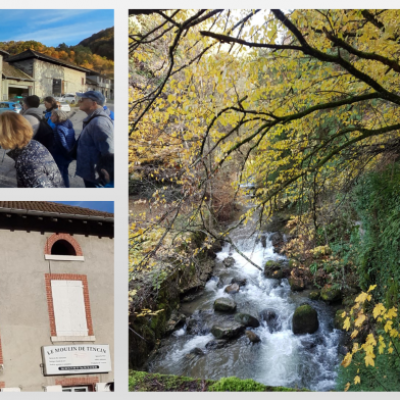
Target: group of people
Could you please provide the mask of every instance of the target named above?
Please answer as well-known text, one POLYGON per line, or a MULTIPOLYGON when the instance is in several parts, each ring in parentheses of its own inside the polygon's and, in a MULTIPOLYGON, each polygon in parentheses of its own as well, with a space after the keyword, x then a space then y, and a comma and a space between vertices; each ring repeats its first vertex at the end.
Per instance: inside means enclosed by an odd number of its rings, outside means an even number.
POLYGON ((89 91, 85 93, 77 93, 79 109, 86 113, 87 117, 83 121, 83 130, 76 140, 74 127, 67 113, 61 110, 56 100, 51 96, 44 98, 45 111, 39 108, 40 100, 37 95, 28 96, 23 99, 22 111, 18 113, 11 111, 0 114, 0 145, 15 162, 18 187, 70 187, 68 168, 71 162, 76 158, 76 174, 82 178, 86 187, 114 187, 114 138, 113 113, 104 105, 105 99, 101 92, 89 91))

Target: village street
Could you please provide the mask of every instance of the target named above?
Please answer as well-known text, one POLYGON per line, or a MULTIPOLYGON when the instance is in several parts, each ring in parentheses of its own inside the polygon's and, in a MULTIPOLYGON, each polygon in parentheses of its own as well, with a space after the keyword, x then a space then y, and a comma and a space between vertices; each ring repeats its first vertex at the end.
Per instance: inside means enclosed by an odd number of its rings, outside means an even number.
MULTIPOLYGON (((4 150, 0 148, 0 187, 17 187, 16 175, 16 171, 14 167, 14 162, 11 158, 6 155, 4 150)), ((82 121, 86 118, 87 114, 79 110, 78 107, 71 107, 71 112, 69 113, 71 122, 72 122, 74 127, 76 138, 80 135, 82 128, 82 121)), ((75 176, 76 166, 76 161, 74 161, 69 165, 69 169, 70 187, 84 187, 84 182, 79 176, 75 176)), ((114 105, 112 101, 107 101, 107 106, 110 110, 114 111, 114 105)), ((39 108, 45 109, 42 103, 39 108)))

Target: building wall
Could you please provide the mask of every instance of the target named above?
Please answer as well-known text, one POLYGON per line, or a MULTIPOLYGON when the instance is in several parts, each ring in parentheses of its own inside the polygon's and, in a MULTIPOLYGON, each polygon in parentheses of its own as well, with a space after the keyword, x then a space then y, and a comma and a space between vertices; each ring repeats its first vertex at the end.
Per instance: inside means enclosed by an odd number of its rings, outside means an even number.
MULTIPOLYGON (((110 382, 114 380, 114 335, 114 295, 113 291, 114 261, 114 244, 112 239, 80 235, 74 235, 82 249, 85 261, 65 261, 45 260, 44 251, 47 239, 53 234, 47 232, 43 234, 39 232, 13 231, 0 229, 0 241, 2 249, 2 260, 0 266, 0 331, 4 368, 0 378, 6 387, 20 387, 22 391, 43 391, 43 387, 60 384, 60 381, 73 382, 73 378, 88 378, 103 382, 110 382), (96 338, 95 344, 108 344, 110 348, 112 371, 106 374, 43 376, 41 347, 54 344, 51 341, 50 322, 46 292, 45 274, 78 274, 87 276, 94 334, 96 338)), ((53 345, 81 344, 84 342, 60 342, 53 345)))
POLYGON ((73 93, 82 91, 86 88, 84 83, 86 75, 84 72, 79 71, 40 60, 34 59, 33 77, 35 81, 35 94, 40 97, 50 96, 53 95, 53 79, 62 79, 62 93, 73 93))
POLYGON ((68 68, 64 68, 65 73, 64 77, 65 85, 65 89, 64 93, 69 93, 84 92, 86 87, 85 83, 86 77, 86 73, 68 68))
POLYGON ((10 96, 9 95, 9 90, 11 85, 13 85, 21 87, 26 87, 29 95, 33 95, 34 93, 34 82, 23 81, 19 81, 10 79, 3 79, 2 82, 2 100, 9 100, 10 96))
POLYGON ((29 59, 20 61, 14 62, 12 62, 12 65, 17 68, 20 69, 29 75, 33 77, 34 69, 34 64, 33 59, 29 59))

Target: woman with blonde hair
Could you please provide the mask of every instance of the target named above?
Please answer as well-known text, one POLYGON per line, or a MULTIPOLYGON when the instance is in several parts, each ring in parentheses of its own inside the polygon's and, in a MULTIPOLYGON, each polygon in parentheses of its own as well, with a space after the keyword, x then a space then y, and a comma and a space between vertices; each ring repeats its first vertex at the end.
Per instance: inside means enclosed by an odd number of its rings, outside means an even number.
POLYGON ((59 187, 64 187, 61 175, 57 166, 53 158, 47 149, 40 143, 32 139, 33 131, 31 124, 19 113, 11 112, 5 112, 0 115, 0 146, 6 150, 11 150, 6 154, 15 161, 15 166, 17 174, 17 187, 44 187, 48 188, 59 187))
POLYGON ((71 151, 74 147, 76 142, 75 137, 75 132, 72 124, 68 117, 67 113, 59 109, 53 109, 51 116, 51 122, 55 125, 54 132, 54 142, 52 152, 53 157, 60 171, 64 181, 65 187, 69 187, 69 179, 68 168, 73 159, 70 154, 71 151))

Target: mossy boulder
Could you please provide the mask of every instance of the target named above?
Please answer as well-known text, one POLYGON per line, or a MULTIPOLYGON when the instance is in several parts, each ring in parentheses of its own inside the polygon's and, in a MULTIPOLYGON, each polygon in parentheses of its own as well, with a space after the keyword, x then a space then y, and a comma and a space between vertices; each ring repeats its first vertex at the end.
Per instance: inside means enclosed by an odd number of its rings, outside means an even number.
POLYGON ((261 340, 259 336, 252 331, 248 330, 246 330, 245 333, 247 337, 251 343, 256 343, 261 342, 261 340))
POLYGON ((340 330, 344 330, 343 325, 346 317, 344 315, 344 317, 342 316, 345 311, 344 309, 341 309, 336 311, 334 321, 334 326, 335 328, 340 330))
POLYGON ((223 312, 230 313, 234 312, 236 310, 237 306, 236 302, 231 299, 226 297, 222 297, 215 300, 214 305, 214 310, 217 311, 223 312))
POLYGON ((244 332, 245 328, 245 326, 235 321, 231 322, 226 322, 220 325, 215 325, 211 328, 211 332, 214 336, 215 338, 220 339, 231 339, 239 336, 244 332))
POLYGON ((296 309, 293 316, 292 325, 292 329, 294 334, 305 334, 309 333, 309 334, 313 333, 317 331, 319 326, 317 311, 314 308, 307 304, 303 304, 296 309))
POLYGON ((321 299, 325 301, 330 303, 333 302, 337 302, 342 300, 342 298, 341 291, 332 287, 328 285, 325 285, 321 290, 321 299))
POLYGON ((320 299, 320 292, 316 290, 314 290, 310 292, 308 297, 312 300, 316 300, 320 299))
POLYGON ((266 262, 264 269, 264 276, 267 278, 277 279, 281 279, 287 276, 289 271, 285 266, 283 261, 271 260, 270 260, 266 262))
POLYGON ((304 280, 300 277, 295 277, 291 276, 288 280, 292 291, 303 291, 305 288, 304 280))
POLYGON ((258 319, 248 314, 244 313, 239 313, 234 316, 235 321, 247 327, 259 327, 260 323, 259 323, 258 319))

